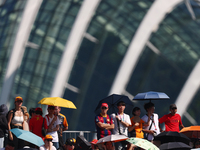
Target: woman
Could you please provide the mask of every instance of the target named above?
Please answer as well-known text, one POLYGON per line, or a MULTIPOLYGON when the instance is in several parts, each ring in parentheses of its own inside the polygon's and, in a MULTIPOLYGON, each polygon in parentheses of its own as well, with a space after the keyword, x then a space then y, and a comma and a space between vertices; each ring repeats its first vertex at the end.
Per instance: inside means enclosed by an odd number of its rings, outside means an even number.
POLYGON ((131 121, 132 125, 130 125, 128 130, 130 134, 131 137, 144 138, 143 127, 144 126, 148 126, 150 118, 148 121, 148 123, 146 123, 141 119, 140 118, 141 111, 139 107, 134 107, 132 111, 133 117, 132 116, 131 121))
POLYGON ((15 128, 24 129, 24 113, 21 107, 23 102, 23 101, 22 97, 19 96, 15 98, 15 108, 10 111, 9 110, 8 119, 8 126, 9 140, 13 141, 15 146, 15 149, 18 149, 23 148, 24 144, 25 143, 21 140, 16 138, 17 137, 13 135, 10 130, 11 129, 15 128))

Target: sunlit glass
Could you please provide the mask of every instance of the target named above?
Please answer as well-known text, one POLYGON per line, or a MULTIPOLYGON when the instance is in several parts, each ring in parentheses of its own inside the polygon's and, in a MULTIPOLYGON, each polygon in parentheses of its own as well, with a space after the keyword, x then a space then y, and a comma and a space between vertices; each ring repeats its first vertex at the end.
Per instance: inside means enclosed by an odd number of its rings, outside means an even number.
POLYGON ((107 109, 107 107, 102 107, 102 109, 107 109))

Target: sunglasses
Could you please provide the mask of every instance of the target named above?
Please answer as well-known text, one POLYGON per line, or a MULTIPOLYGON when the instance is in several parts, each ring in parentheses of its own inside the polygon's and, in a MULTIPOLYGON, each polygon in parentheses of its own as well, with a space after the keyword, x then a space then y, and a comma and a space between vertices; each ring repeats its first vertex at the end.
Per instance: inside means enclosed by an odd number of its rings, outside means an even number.
POLYGON ((47 139, 48 142, 52 142, 52 139, 47 139))
POLYGON ((19 100, 15 102, 21 103, 24 101, 19 100))
POLYGON ((107 107, 101 107, 101 109, 107 109, 107 107))

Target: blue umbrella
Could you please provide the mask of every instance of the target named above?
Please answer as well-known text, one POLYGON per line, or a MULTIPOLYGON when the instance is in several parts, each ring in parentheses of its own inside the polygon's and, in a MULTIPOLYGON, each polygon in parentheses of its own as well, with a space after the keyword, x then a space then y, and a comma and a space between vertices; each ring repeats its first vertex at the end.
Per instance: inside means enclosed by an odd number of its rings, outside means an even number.
POLYGON ((169 96, 168 96, 164 93, 160 92, 156 92, 150 91, 151 92, 139 93, 132 99, 135 100, 151 100, 149 101, 154 100, 165 100, 170 99, 169 96))
POLYGON ((15 128, 10 130, 17 138, 18 138, 33 144, 39 146, 39 147, 43 145, 44 145, 44 143, 41 137, 40 137, 29 131, 22 130, 22 129, 15 128))

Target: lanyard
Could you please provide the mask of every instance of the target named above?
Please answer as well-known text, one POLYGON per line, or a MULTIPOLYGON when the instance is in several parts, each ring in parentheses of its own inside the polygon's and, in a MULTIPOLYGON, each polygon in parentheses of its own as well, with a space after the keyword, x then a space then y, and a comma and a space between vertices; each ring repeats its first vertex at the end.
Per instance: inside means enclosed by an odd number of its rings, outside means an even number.
POLYGON ((124 113, 122 117, 119 113, 117 113, 120 118, 120 120, 124 121, 124 113))

